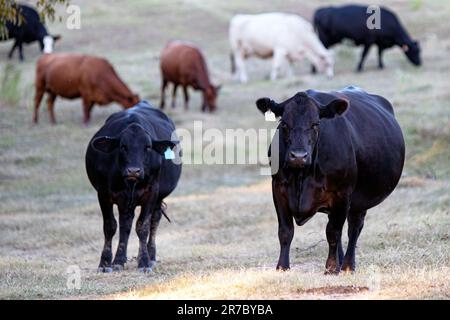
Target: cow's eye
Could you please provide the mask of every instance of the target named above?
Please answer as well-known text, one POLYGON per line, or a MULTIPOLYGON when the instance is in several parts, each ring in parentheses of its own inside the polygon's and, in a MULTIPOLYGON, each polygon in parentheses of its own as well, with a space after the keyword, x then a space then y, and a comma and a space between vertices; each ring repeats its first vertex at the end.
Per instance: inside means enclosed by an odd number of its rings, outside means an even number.
POLYGON ((282 122, 280 124, 280 128, 284 130, 288 130, 288 125, 286 123, 282 122))
POLYGON ((319 129, 319 123, 315 123, 312 125, 312 129, 317 130, 319 129))
POLYGON ((121 151, 126 152, 127 152, 127 146, 123 145, 119 148, 121 148, 121 151))
POLYGON ((150 149, 152 149, 150 145, 147 145, 145 148, 145 150, 148 152, 152 150, 150 149))

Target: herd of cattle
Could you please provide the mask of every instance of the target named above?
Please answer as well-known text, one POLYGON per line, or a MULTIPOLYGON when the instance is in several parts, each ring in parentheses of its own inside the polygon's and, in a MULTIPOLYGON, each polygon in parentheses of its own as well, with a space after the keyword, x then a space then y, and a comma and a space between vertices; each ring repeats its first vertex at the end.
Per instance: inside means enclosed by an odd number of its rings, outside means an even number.
MULTIPOLYGON (((282 103, 277 103, 269 98, 261 98, 255 103, 262 113, 272 112, 279 120, 278 133, 274 138, 279 146, 277 153, 269 152, 271 158, 277 157, 280 168, 272 178, 273 197, 279 224, 280 255, 277 269, 289 270, 289 252, 294 233, 294 221, 302 226, 318 212, 328 213, 329 221, 326 230, 329 252, 326 267, 326 273, 355 270, 355 249, 367 210, 381 203, 395 188, 400 178, 404 164, 405 148, 402 132, 395 118, 392 105, 382 97, 352 86, 339 91, 325 93, 312 90, 300 92, 282 103), (345 255, 341 244, 342 228, 347 219, 349 242, 345 255)), ((136 207, 140 205, 141 211, 136 226, 139 242, 138 269, 149 272, 156 261, 155 235, 162 215, 166 216, 164 200, 176 187, 181 174, 181 145, 174 133, 175 125, 162 111, 151 107, 124 83, 106 59, 80 54, 53 54, 53 44, 60 36, 51 36, 39 19, 38 13, 30 7, 19 6, 24 22, 20 25, 7 24, 9 35, 15 42, 9 56, 18 48, 20 60, 23 60, 23 43, 38 41, 44 54, 38 61, 36 67, 34 123, 38 123, 38 112, 44 93, 48 95, 47 103, 51 122, 55 124, 54 103, 57 95, 68 99, 82 98, 85 124, 89 122, 91 110, 95 104, 104 105, 114 102, 121 104, 125 110, 111 115, 89 143, 86 155, 86 168, 89 179, 96 190, 103 217, 105 241, 99 267, 100 271, 122 270, 127 260, 127 245, 136 207), (120 230, 119 244, 113 261, 112 240, 118 226, 113 213, 113 204, 118 205, 120 230)), ((232 71, 235 79, 243 83, 249 81, 244 62, 248 57, 274 58, 270 79, 275 80, 283 73, 292 73, 291 64, 305 58, 312 64, 313 70, 334 77, 334 59, 329 47, 346 39, 365 47, 357 71, 362 71, 364 61, 371 45, 378 45, 379 67, 383 69, 382 54, 385 49, 396 45, 402 48, 409 60, 416 65, 421 65, 420 48, 416 41, 412 40, 395 15, 383 7, 381 11, 381 29, 367 29, 367 7, 351 5, 317 9, 313 25, 297 15, 281 13, 267 13, 252 15, 237 15, 232 18, 229 29, 232 71)), ((160 62, 162 84, 160 109, 165 108, 165 92, 169 83, 173 84, 172 107, 175 107, 177 88, 182 86, 186 110, 189 102, 188 86, 203 93, 202 111, 217 110, 217 98, 220 87, 212 84, 205 59, 200 49, 186 41, 171 41, 163 49, 160 62)))

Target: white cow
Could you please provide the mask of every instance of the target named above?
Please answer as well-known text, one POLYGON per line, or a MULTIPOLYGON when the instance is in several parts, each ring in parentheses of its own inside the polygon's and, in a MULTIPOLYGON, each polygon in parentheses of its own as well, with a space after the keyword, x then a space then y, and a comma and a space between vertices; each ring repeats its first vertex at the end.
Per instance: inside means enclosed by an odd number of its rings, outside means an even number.
POLYGON ((316 35, 311 24, 299 16, 293 14, 279 13, 262 13, 264 14, 248 15, 239 14, 233 17, 230 22, 229 33, 231 47, 232 71, 236 80, 244 83, 248 81, 248 77, 245 67, 245 59, 251 56, 256 56, 264 59, 273 57, 273 65, 270 78, 274 80, 278 77, 279 73, 285 70, 290 75, 292 75, 291 64, 296 61, 306 58, 314 65, 319 72, 326 73, 328 77, 332 78, 334 64, 333 57, 330 51, 326 49, 316 35))

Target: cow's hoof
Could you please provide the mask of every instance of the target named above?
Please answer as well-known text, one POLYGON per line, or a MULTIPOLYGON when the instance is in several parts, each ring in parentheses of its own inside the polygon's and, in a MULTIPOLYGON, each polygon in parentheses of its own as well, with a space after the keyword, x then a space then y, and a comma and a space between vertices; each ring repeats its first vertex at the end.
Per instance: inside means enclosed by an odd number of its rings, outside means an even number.
POLYGON ((143 268, 138 268, 138 271, 142 273, 152 273, 152 271, 153 271, 151 267, 141 267, 143 268))
POLYGON ((330 270, 326 270, 324 273, 324 275, 338 275, 340 271, 335 269, 334 270, 332 269, 330 270))
POLYGON ((276 270, 281 272, 285 272, 290 271, 290 267, 277 266, 276 270))
POLYGON ((96 270, 100 273, 110 273, 114 270, 110 267, 100 267, 96 270))
POLYGON ((156 260, 152 260, 151 262, 150 260, 150 268, 154 268, 155 267, 157 263, 156 260))
POLYGON ((355 272, 355 268, 350 265, 345 265, 342 267, 342 271, 346 273, 353 273, 355 272))
POLYGON ((113 270, 116 272, 122 272, 124 270, 124 266, 122 265, 115 264, 113 267, 113 270))

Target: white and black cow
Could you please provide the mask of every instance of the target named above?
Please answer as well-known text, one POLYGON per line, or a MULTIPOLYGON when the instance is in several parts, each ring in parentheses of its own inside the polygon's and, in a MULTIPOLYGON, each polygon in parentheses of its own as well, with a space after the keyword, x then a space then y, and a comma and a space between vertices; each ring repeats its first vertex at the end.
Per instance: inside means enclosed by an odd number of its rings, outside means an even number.
POLYGON ((14 39, 14 44, 9 53, 9 58, 11 59, 15 50, 19 49, 19 58, 22 62, 24 60, 23 49, 23 44, 28 44, 36 41, 39 43, 41 51, 44 53, 52 53, 54 49, 54 43, 62 37, 58 36, 53 36, 48 33, 45 25, 41 22, 39 14, 35 9, 25 5, 17 5, 17 19, 18 23, 6 22, 7 36, 4 40, 14 39))

